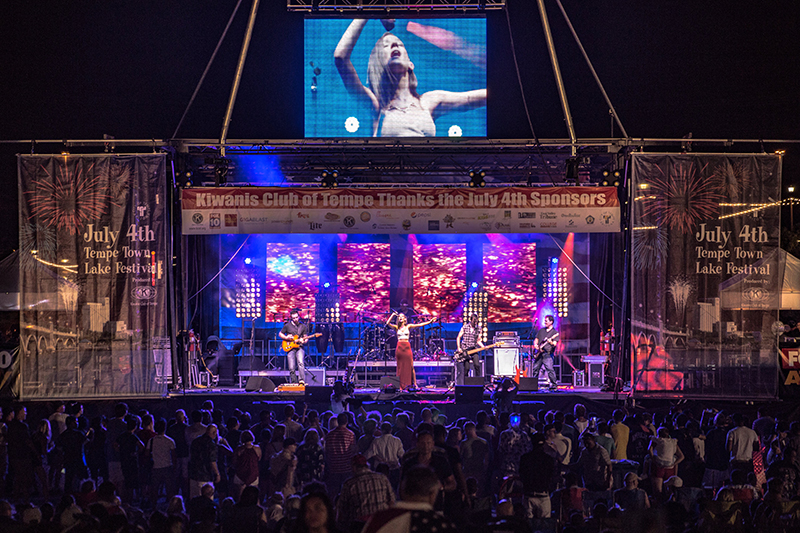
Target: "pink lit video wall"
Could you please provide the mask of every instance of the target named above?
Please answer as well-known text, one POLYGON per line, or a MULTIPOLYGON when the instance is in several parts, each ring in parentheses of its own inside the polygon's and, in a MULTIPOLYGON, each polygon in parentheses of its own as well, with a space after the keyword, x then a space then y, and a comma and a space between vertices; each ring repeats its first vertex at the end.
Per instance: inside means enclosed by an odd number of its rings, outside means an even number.
POLYGON ((432 314, 441 312, 445 320, 449 320, 449 316, 455 312, 461 303, 466 287, 466 244, 414 244, 413 249, 413 265, 414 307, 419 313, 432 314))
POLYGON ((319 271, 320 253, 318 244, 296 243, 292 244, 276 243, 268 243, 267 247, 266 264, 266 284, 265 288, 266 306, 266 319, 271 321, 276 314, 279 320, 287 320, 289 310, 295 307, 302 309, 302 318, 313 317, 314 299, 319 281, 319 271))
POLYGON ((363 317, 375 319, 385 320, 385 316, 381 314, 389 310, 390 258, 390 245, 386 243, 347 243, 338 245, 337 283, 340 296, 340 306, 345 312, 348 320, 358 320, 352 316, 361 313, 363 317))
POLYGON ((536 243, 497 243, 483 245, 483 264, 484 288, 489 294, 489 303, 488 318, 489 322, 530 322, 537 309, 536 284, 536 243))

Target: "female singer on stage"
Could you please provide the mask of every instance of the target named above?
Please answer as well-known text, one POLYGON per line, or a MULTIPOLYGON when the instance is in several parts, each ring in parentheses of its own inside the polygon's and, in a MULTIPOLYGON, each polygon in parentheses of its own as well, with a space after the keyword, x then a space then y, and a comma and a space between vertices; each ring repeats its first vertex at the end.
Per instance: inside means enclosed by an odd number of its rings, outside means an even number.
POLYGON ((410 329, 421 327, 431 324, 436 318, 417 324, 409 324, 405 314, 401 313, 393 312, 386 324, 397 331, 397 345, 395 354, 396 358, 397 368, 396 375, 399 377, 401 389, 406 389, 412 386, 417 389, 416 376, 414 366, 413 354, 409 340, 410 334, 410 329), (397 316, 397 324, 390 323, 397 316))

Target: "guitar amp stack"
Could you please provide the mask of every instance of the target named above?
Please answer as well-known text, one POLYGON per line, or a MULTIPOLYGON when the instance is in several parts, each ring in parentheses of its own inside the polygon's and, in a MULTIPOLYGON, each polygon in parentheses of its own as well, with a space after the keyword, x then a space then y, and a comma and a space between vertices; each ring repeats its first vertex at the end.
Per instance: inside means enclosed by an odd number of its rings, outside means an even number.
POLYGON ((516 332, 506 332, 500 331, 495 334, 493 338, 493 343, 497 343, 502 346, 494 348, 494 376, 514 376, 519 365, 520 338, 516 332))

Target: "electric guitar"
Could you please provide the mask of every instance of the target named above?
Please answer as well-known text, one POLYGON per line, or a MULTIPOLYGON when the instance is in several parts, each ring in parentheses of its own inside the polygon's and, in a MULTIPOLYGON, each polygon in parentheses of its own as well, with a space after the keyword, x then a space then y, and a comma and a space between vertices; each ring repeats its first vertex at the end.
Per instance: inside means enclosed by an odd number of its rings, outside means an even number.
POLYGON ((459 363, 465 362, 469 359, 471 355, 495 347, 501 346, 504 344, 499 342, 487 346, 475 348, 463 351, 459 350, 454 353, 454 360, 459 363))
POLYGON ((543 341, 539 348, 532 352, 532 359, 534 362, 541 358, 544 353, 544 345, 549 344, 555 346, 557 338, 561 335, 556 331, 555 335, 543 341))
POLYGON ((294 335, 292 340, 284 340, 282 343, 282 348, 286 353, 294 349, 299 348, 304 344, 311 338, 322 336, 322 332, 303 336, 294 335))

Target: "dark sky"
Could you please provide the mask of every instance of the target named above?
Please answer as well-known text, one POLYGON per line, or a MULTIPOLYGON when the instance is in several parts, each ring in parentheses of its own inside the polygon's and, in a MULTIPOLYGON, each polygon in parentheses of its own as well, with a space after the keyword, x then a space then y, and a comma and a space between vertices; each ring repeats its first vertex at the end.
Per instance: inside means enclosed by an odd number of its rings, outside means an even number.
MULTIPOLYGON (((800 2, 789 0, 766 2, 722 1, 562 0, 628 132, 631 137, 680 137, 692 131, 694 138, 749 138, 800 139, 800 60, 800 2)), ((39 1, 5 2, 0 24, 2 66, 0 139, 62 139, 98 138, 107 133, 119 138, 170 138, 232 11, 235 0, 39 1)), ((302 136, 302 14, 287 13, 284 0, 262 0, 230 132, 229 138, 297 138, 302 136)), ((534 128, 539 137, 567 137, 535 0, 509 0, 509 11, 519 66, 534 128)), ((489 13, 489 135, 496 138, 530 138, 512 56, 505 14, 489 13)), ((609 113, 554 2, 546 2, 579 139, 611 136, 609 113)), ((218 138, 250 4, 245 1, 178 138, 218 138)), ((0 173, 9 207, 16 206, 16 152, 30 152, 30 145, 0 146, 0 173)), ((16 208, 0 212, 0 224, 11 230, 0 235, 0 257, 16 247, 16 208)), ((800 184, 797 174, 800 146, 765 146, 766 151, 787 148, 783 182, 800 184)))

